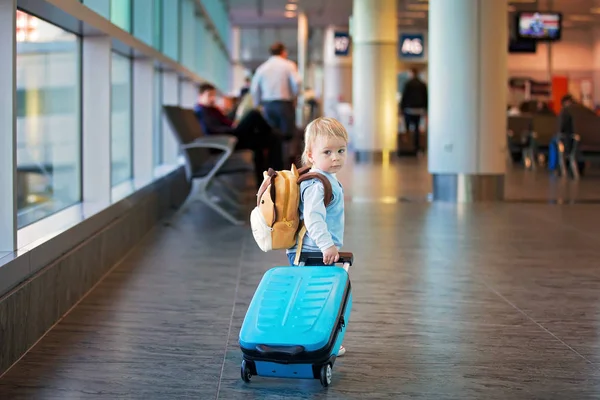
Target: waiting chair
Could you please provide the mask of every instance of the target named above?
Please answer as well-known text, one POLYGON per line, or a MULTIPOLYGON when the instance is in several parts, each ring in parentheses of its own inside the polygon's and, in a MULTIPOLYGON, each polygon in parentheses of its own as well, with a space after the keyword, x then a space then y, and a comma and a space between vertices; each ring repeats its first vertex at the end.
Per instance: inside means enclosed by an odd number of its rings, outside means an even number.
MULTIPOLYGON (((194 115, 192 110, 186 110, 176 106, 162 106, 185 158, 186 175, 189 181, 194 180, 197 184, 199 200, 215 211, 230 222, 237 225, 243 225, 244 221, 238 219, 223 207, 210 195, 209 190, 219 177, 226 175, 253 172, 253 166, 240 157, 232 157, 238 139, 232 135, 203 135, 201 128, 194 115)), ((227 196, 226 201, 235 206, 240 206, 232 196, 227 196)), ((230 191, 230 187, 226 186, 230 191)))

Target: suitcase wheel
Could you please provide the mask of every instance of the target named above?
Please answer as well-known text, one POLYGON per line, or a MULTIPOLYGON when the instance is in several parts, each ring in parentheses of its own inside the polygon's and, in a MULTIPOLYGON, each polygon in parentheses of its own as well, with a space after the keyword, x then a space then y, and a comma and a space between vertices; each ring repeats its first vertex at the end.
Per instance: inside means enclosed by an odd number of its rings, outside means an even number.
POLYGON ((320 381, 323 387, 327 387, 331 384, 332 378, 332 365, 331 363, 327 363, 321 367, 320 376, 320 381))
POLYGON ((249 383, 250 383, 252 375, 251 371, 247 364, 245 360, 243 360, 241 366, 241 377, 244 382, 249 383))

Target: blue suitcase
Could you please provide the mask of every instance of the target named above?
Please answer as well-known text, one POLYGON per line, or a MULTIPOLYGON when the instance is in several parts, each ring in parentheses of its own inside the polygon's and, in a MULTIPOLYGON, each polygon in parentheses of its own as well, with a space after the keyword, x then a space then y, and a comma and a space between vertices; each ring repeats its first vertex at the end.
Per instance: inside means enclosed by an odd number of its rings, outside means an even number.
POLYGON ((332 369, 339 349, 343 341, 352 306, 352 293, 348 270, 353 261, 353 255, 349 253, 341 253, 339 262, 344 264, 344 268, 332 266, 310 266, 310 260, 318 259, 322 263, 322 253, 303 253, 300 266, 275 267, 266 272, 258 286, 247 312, 240 331, 239 341, 243 356, 241 368, 241 377, 248 384, 252 376, 310 379, 319 379, 325 388, 331 383, 332 369))

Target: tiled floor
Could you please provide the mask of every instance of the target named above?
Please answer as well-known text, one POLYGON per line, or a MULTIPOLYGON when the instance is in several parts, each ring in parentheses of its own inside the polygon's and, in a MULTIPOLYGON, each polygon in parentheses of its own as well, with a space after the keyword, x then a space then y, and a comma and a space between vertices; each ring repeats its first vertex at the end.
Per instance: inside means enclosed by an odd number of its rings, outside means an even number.
MULTIPOLYGON (((237 337, 245 312, 260 277, 269 267, 286 262, 283 254, 260 252, 247 227, 232 227, 192 199, 179 214, 156 229, 130 256, 0 381, 0 399, 402 399, 600 399, 600 228, 600 205, 586 204, 563 205, 513 202, 469 205, 432 204, 425 201, 430 183, 423 160, 403 160, 388 167, 356 166, 342 174, 348 200, 345 250, 354 251, 357 262, 351 273, 354 291, 354 305, 346 342, 348 353, 335 364, 332 387, 324 391, 317 381, 296 381, 256 378, 248 386, 239 379, 240 354, 237 337)), ((544 199, 550 193, 570 193, 568 183, 550 183, 544 174, 515 173, 509 175, 507 191, 513 198, 544 199)), ((578 183, 578 198, 600 199, 599 182, 593 178, 578 183)))

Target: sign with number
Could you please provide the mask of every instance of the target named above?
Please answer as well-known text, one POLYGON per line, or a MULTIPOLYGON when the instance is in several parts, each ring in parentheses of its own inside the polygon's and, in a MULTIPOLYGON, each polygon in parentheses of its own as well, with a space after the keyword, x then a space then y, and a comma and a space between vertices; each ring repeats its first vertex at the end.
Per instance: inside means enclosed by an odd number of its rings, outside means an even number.
POLYGON ((346 32, 334 32, 334 38, 335 56, 348 56, 350 47, 350 35, 346 32))
POLYGON ((400 57, 405 58, 423 58, 425 54, 425 47, 423 34, 405 34, 401 34, 399 42, 399 53, 400 57))

